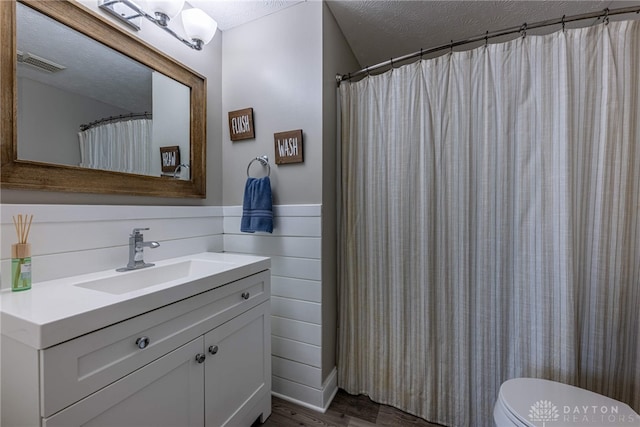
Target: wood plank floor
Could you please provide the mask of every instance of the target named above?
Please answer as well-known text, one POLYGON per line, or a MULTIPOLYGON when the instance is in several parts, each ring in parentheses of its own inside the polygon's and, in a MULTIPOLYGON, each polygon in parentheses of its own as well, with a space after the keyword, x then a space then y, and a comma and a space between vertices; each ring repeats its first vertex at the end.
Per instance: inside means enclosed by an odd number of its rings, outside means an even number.
POLYGON ((351 395, 340 389, 326 413, 324 414, 302 407, 275 397, 272 398, 272 413, 265 423, 256 422, 252 427, 278 427, 309 426, 313 427, 320 426, 327 427, 331 426, 340 427, 400 426, 425 427, 440 427, 438 424, 433 424, 389 406, 377 404, 365 396, 357 396, 351 395))

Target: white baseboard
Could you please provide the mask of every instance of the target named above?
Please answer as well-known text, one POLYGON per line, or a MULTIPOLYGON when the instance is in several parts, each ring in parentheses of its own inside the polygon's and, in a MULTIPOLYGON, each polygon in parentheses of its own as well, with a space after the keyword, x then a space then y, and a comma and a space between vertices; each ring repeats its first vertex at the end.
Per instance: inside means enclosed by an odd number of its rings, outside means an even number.
POLYGON ((328 409, 331 403, 335 397, 338 391, 337 380, 337 367, 334 367, 323 385, 323 396, 324 406, 323 414, 328 409))
MULTIPOLYGON (((332 371, 324 383, 321 390, 315 389, 313 394, 319 399, 318 404, 313 403, 294 398, 287 394, 278 392, 272 391, 272 395, 283 400, 285 400, 295 404, 318 412, 325 413, 328 409, 338 391, 337 382, 337 369, 334 367, 332 371)), ((281 382, 284 380, 280 379, 280 381, 274 381, 277 382, 281 382)))

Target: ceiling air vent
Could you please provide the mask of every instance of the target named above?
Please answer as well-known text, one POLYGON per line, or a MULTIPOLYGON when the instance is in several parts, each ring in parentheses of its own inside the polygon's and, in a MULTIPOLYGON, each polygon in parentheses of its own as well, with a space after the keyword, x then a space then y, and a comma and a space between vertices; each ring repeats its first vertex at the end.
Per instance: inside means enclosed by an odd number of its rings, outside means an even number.
POLYGON ((17 62, 29 65, 34 67, 42 71, 52 73, 60 71, 65 69, 66 67, 49 60, 30 53, 24 53, 18 50, 17 55, 17 62))

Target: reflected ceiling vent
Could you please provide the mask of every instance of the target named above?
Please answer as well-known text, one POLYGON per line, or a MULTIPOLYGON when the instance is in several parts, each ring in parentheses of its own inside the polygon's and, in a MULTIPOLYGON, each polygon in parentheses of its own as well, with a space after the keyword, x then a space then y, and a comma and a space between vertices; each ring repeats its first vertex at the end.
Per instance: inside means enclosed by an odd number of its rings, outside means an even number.
POLYGON ((26 52, 17 51, 17 62, 29 65, 34 67, 42 71, 52 73, 60 71, 66 69, 66 67, 49 60, 30 53, 26 52))

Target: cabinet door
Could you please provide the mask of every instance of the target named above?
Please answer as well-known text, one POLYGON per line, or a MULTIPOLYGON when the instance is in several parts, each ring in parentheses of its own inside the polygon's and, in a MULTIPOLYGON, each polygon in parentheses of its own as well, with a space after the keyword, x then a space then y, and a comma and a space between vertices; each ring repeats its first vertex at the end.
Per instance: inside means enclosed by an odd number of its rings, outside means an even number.
POLYGON ((204 411, 204 361, 198 362, 195 356, 203 354, 203 338, 199 337, 80 401, 50 417, 43 420, 43 425, 47 427, 62 426, 66 427, 77 426, 125 426, 148 427, 202 426, 204 411))
POLYGON ((261 414, 263 420, 269 416, 271 408, 271 380, 269 303, 265 302, 213 330, 205 335, 205 348, 207 355, 205 366, 205 426, 212 427, 250 425, 261 414))

